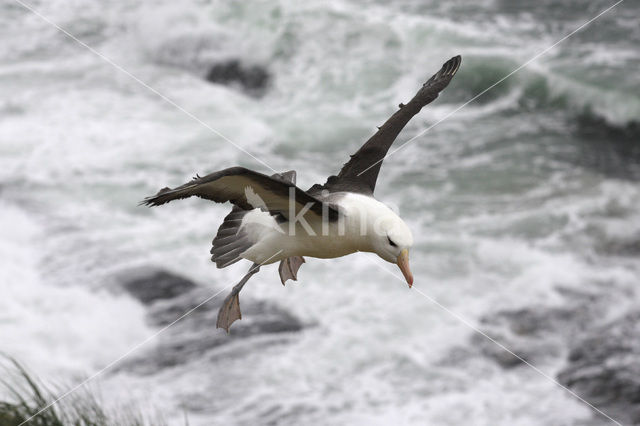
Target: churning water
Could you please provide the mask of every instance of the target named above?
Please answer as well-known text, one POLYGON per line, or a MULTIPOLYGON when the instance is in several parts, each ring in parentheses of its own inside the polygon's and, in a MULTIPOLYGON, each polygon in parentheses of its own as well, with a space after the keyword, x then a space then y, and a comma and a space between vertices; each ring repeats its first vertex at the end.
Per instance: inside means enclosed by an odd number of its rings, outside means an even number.
MULTIPOLYGON (((385 161, 376 197, 398 207, 417 240, 411 258, 417 288, 515 350, 528 351, 525 357, 552 377, 564 366, 571 336, 556 330, 567 326, 561 321, 539 331, 532 345, 499 320, 509 313, 561 309, 587 322, 614 317, 637 303, 640 179, 640 77, 638 3, 624 2, 385 161)), ((159 329, 146 320, 147 308, 116 288, 114 277, 132 268, 148 265, 165 268, 216 290, 237 281, 248 265, 217 270, 208 258, 210 240, 229 207, 190 199, 151 210, 136 203, 163 186, 181 184, 193 176, 236 165, 272 171, 12 0, 4 0, 0 8, 0 348, 43 376, 75 384, 159 329)), ((83 2, 61 0, 31 2, 38 11, 276 170, 296 169, 303 189, 336 172, 361 143, 450 56, 463 55, 462 69, 442 96, 412 120, 398 142, 408 140, 610 5, 607 1, 428 1, 141 1, 83 2), (244 70, 248 80, 209 82, 204 78, 216 63, 244 70)), ((230 424, 300 424, 560 425, 594 421, 589 408, 525 365, 505 366, 498 349, 459 320, 378 267, 397 273, 394 267, 371 255, 358 254, 337 260, 307 260, 296 283, 281 287, 275 265, 266 268, 248 284, 241 297, 277 304, 304 322, 306 328, 268 345, 269 336, 241 339, 143 374, 122 366, 108 371, 96 382, 105 401, 128 401, 162 413, 171 424, 181 425, 186 414, 191 425, 230 424)), ((211 320, 190 331, 203 338, 218 332, 211 320)), ((155 340, 136 353, 141 363, 157 349, 155 340)))

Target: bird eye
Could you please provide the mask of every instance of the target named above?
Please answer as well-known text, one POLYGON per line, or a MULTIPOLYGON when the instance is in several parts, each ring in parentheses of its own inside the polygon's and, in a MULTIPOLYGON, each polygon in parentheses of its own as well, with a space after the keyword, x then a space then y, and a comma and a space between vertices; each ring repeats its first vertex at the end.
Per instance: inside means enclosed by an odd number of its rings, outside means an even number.
POLYGON ((391 246, 393 247, 397 247, 396 243, 395 243, 387 236, 388 241, 391 246))

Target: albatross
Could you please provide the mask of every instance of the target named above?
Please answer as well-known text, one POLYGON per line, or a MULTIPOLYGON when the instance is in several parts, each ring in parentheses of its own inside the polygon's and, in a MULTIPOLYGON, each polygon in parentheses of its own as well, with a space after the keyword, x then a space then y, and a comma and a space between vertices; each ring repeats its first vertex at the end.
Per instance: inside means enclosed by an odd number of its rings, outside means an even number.
POLYGON ((335 258, 358 252, 373 252, 386 261, 396 263, 411 288, 414 279, 409 264, 409 252, 413 243, 412 233, 404 221, 392 210, 373 196, 381 165, 395 139, 408 122, 426 105, 434 101, 442 90, 446 88, 460 67, 461 57, 455 56, 443 64, 440 70, 425 82, 414 97, 406 104, 400 103, 399 108, 349 160, 336 175, 329 176, 324 184, 315 184, 306 191, 296 186, 296 171, 290 171, 268 175, 242 167, 231 167, 201 177, 197 175, 189 182, 175 188, 163 188, 155 195, 146 198, 140 203, 149 206, 158 206, 174 200, 195 196, 219 203, 230 202, 233 206, 231 211, 225 218, 212 242, 211 259, 220 269, 244 259, 252 262, 250 269, 225 299, 218 313, 216 326, 227 331, 233 322, 241 318, 239 293, 250 277, 257 273, 263 265, 279 262, 279 274, 283 286, 288 279, 296 281, 299 268, 305 261, 304 257, 335 258))

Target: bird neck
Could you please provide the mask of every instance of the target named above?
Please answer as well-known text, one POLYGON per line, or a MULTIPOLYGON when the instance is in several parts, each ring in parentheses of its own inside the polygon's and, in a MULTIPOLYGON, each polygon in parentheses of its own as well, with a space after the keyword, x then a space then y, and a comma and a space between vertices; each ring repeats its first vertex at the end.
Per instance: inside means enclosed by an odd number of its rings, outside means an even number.
POLYGON ((339 205, 344 213, 343 217, 344 223, 342 224, 338 223, 338 228, 343 227, 345 236, 355 244, 358 251, 376 252, 375 242, 380 237, 377 235, 383 232, 385 221, 391 219, 396 220, 397 216, 394 212, 381 202, 372 197, 359 194, 348 193, 340 200, 339 205))

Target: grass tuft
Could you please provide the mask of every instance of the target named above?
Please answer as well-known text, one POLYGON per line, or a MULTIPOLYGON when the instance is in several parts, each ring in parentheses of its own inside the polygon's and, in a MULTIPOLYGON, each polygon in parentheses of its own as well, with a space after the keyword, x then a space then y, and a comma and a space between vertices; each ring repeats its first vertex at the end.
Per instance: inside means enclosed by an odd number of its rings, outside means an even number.
POLYGON ((42 383, 27 372, 24 367, 11 357, 0 355, 7 362, 0 366, 0 395, 6 395, 6 398, 0 398, 0 426, 18 426, 29 420, 24 426, 138 426, 161 425, 165 423, 156 419, 148 420, 140 413, 130 408, 118 410, 118 413, 107 413, 95 396, 86 390, 80 389, 47 409, 46 407, 56 400, 55 393, 42 383))

